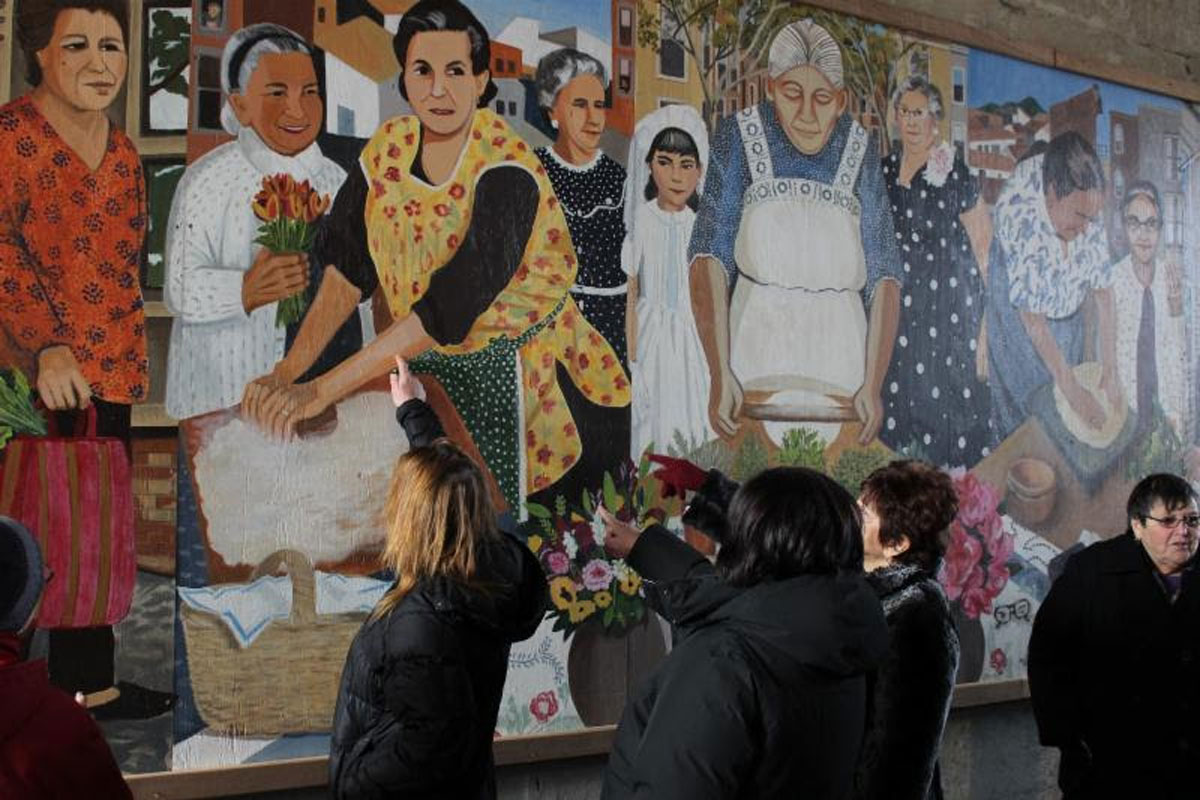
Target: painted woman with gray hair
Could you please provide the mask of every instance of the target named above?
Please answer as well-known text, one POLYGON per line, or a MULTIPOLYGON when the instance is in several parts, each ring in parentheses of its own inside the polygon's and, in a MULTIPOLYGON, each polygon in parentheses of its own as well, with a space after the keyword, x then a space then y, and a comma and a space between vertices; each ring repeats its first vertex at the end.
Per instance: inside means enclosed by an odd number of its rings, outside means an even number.
MULTIPOLYGON (((832 419, 862 424, 857 437, 863 445, 874 438, 882 423, 881 389, 894 341, 902 276, 900 261, 875 142, 847 112, 841 49, 829 32, 808 18, 786 26, 775 36, 769 51, 768 101, 743 110, 718 126, 690 247, 692 302, 711 377, 709 417, 720 436, 731 440, 750 417, 777 446, 791 427, 832 419), (832 395, 847 402, 827 401, 813 413, 813 405, 832 395)), ((837 436, 838 426, 823 425, 816 429, 824 439, 837 436)))
MULTIPOLYGON (((584 316, 611 345, 622 367, 628 372, 626 325, 627 278, 621 266, 621 248, 626 235, 624 196, 625 169, 599 149, 608 111, 606 69, 596 58, 575 49, 561 48, 546 55, 539 62, 535 77, 539 103, 557 134, 554 145, 535 149, 563 210, 578 260, 578 272, 570 293, 584 316)), ((600 487, 604 470, 612 471, 629 456, 630 407, 601 409, 573 388, 565 394, 579 428, 591 474, 575 475, 585 489, 600 487)), ((575 487, 564 487, 565 497, 579 496, 575 487)))
POLYGON ((321 152, 315 141, 323 123, 323 104, 309 45, 294 32, 275 24, 255 24, 238 31, 227 41, 221 61, 221 83, 228 100, 221 113, 222 126, 237 138, 210 151, 188 167, 175 192, 168 226, 166 248, 166 303, 174 315, 166 389, 166 411, 180 421, 237 404, 248 381, 270 370, 284 355, 286 330, 275 325, 277 302, 307 288, 310 267, 304 254, 273 254, 254 243, 258 225, 251 205, 264 177, 285 172, 298 182, 308 180, 320 194, 334 195, 346 177, 344 171, 321 152))
POLYGON ((988 241, 991 235, 990 208, 981 201, 977 185, 956 147, 938 136, 944 110, 941 91, 922 76, 915 74, 900 82, 891 100, 901 145, 881 162, 895 230, 902 245, 902 264, 905 280, 897 340, 884 388, 885 420, 879 436, 889 447, 945 466, 972 466, 986 454, 991 443, 990 406, 983 349, 984 279, 988 241))

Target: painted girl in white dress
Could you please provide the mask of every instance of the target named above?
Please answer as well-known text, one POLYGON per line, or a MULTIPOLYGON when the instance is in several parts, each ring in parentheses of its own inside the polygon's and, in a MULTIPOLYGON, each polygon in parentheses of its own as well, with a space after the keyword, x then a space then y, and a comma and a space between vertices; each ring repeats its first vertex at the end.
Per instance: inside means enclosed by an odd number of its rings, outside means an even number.
POLYGON ((691 238, 699 197, 697 190, 708 155, 707 133, 697 112, 691 107, 673 104, 645 117, 638 126, 629 151, 630 177, 626 184, 626 210, 629 233, 623 255, 623 267, 630 276, 626 320, 633 388, 632 429, 632 455, 635 460, 650 446, 662 452, 680 436, 690 448, 715 437, 708 422, 707 399, 709 376, 689 299, 687 248, 691 238))

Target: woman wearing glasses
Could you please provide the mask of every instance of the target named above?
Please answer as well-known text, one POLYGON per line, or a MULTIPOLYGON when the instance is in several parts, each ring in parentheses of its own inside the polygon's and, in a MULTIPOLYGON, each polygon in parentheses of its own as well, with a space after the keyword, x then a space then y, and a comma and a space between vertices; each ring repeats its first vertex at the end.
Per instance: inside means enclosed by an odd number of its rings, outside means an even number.
POLYGON ((1178 355, 1187 351, 1183 297, 1182 273, 1179 265, 1160 257, 1159 248, 1163 219, 1161 198, 1155 185, 1144 180, 1130 183, 1121 205, 1122 225, 1129 253, 1114 266, 1113 292, 1116 316, 1116 355, 1122 383, 1142 433, 1150 433, 1166 422, 1177 435, 1182 435, 1188 399, 1187 360, 1178 355))
POLYGON ((916 74, 900 84, 891 101, 902 146, 883 159, 882 166, 904 270, 904 285, 897 338, 884 388, 885 416, 880 438, 894 449, 919 454, 936 464, 971 465, 979 461, 990 441, 987 385, 978 378, 977 355, 982 354, 983 276, 991 227, 989 212, 963 159, 952 144, 938 139, 938 128, 944 112, 940 90, 916 74))

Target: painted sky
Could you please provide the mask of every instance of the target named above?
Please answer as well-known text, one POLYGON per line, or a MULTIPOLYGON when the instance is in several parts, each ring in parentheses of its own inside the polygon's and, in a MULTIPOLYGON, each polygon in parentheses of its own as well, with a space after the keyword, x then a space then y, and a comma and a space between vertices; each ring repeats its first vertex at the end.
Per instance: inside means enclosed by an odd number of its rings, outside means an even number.
POLYGON ((1053 104, 1073 96, 1096 84, 1100 88, 1103 112, 1098 122, 1098 144, 1105 148, 1108 143, 1108 112, 1112 110, 1136 115, 1139 106, 1144 104, 1167 108, 1183 108, 1182 102, 1173 98, 1103 81, 1095 78, 1037 65, 1009 57, 971 48, 968 58, 968 86, 967 99, 970 107, 975 108, 991 103, 1001 103, 1020 100, 1031 95, 1047 110, 1053 104))
POLYGON ((491 35, 498 34, 514 17, 523 16, 541 20, 543 32, 574 26, 584 29, 606 41, 611 41, 611 0, 466 0, 467 4, 483 23, 491 35))

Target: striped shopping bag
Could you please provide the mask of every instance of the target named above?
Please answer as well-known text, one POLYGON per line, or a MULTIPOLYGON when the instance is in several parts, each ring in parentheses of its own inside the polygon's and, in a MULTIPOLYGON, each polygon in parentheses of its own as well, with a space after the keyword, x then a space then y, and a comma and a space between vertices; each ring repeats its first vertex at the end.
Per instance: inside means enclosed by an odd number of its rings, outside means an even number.
POLYGON ((37 625, 43 628, 80 628, 115 624, 129 612, 135 585, 136 563, 130 463, 122 441, 114 437, 96 437, 96 411, 89 407, 82 436, 59 436, 52 423, 50 436, 16 436, 6 444, 0 469, 0 514, 20 520, 38 539, 47 565, 55 577, 46 585, 37 625))

